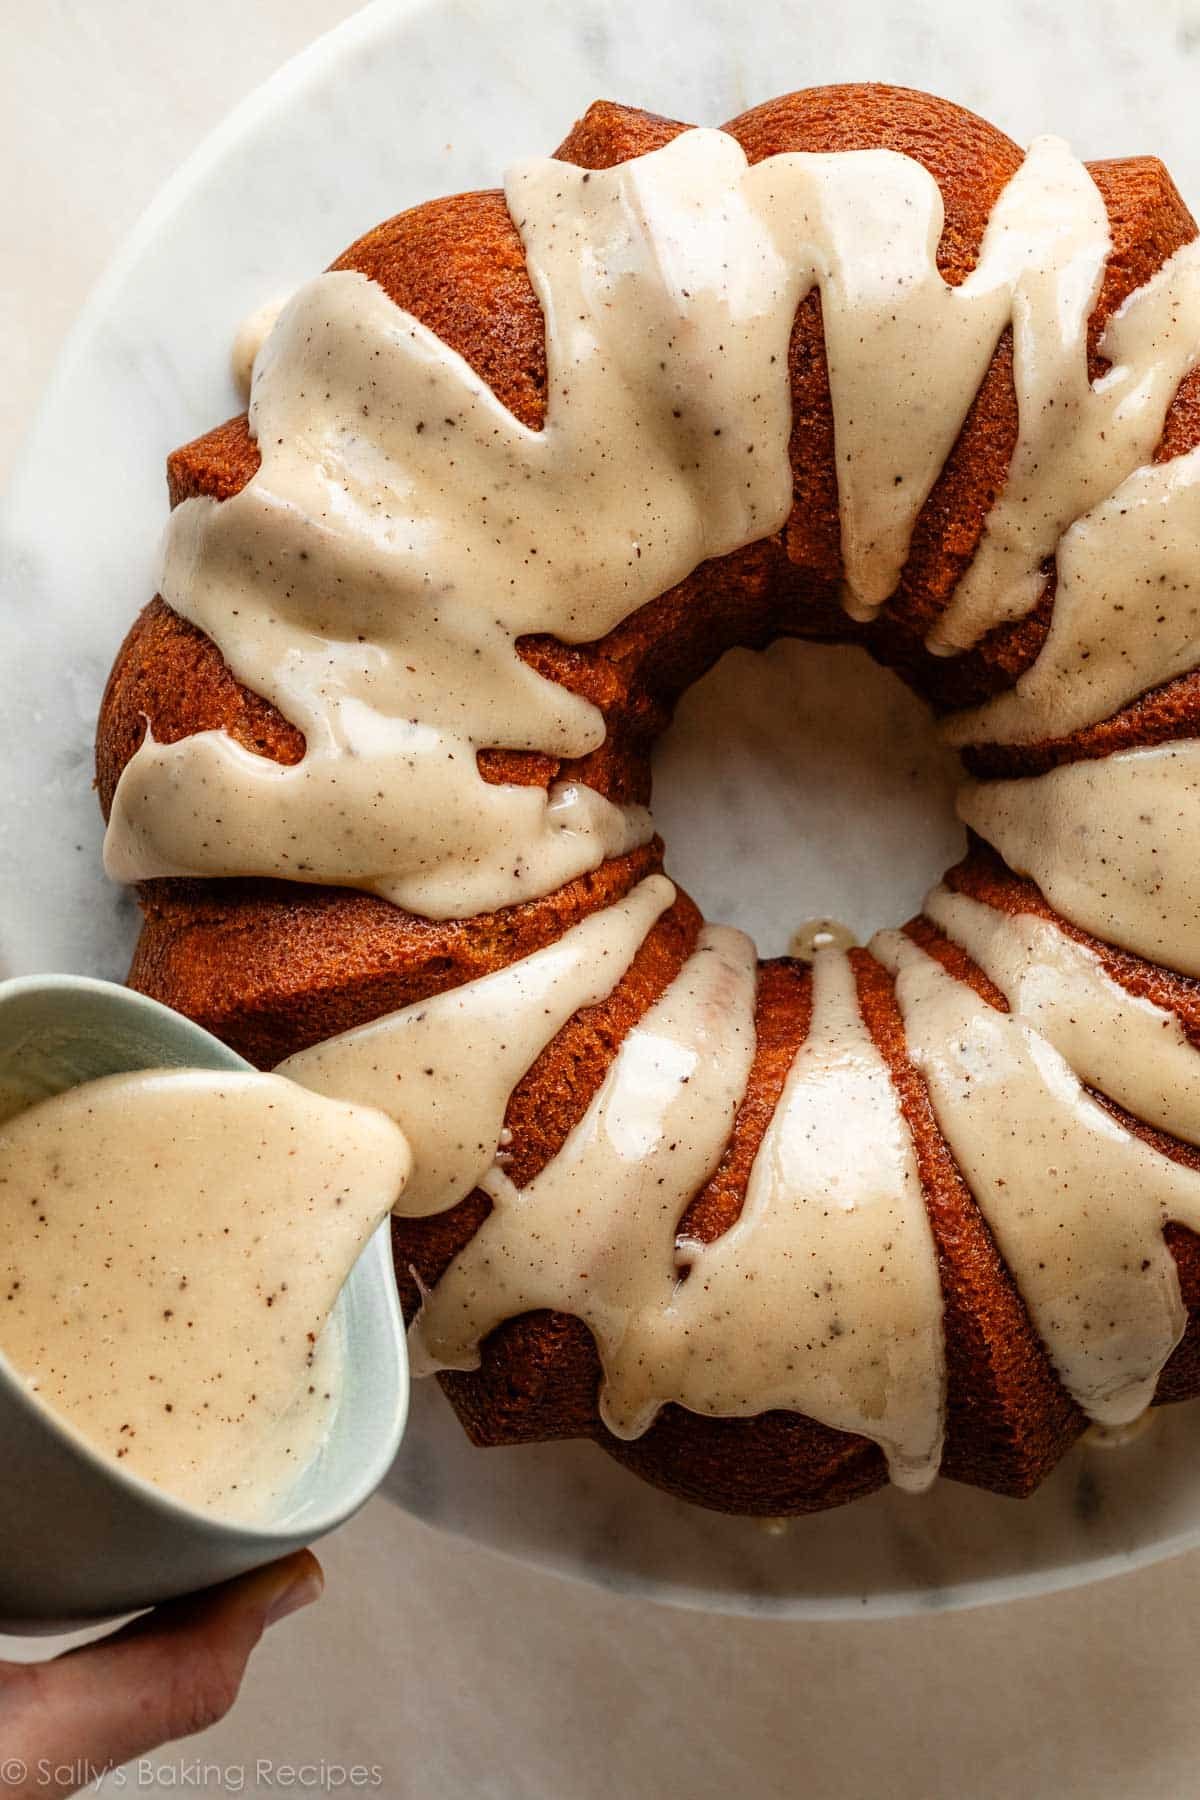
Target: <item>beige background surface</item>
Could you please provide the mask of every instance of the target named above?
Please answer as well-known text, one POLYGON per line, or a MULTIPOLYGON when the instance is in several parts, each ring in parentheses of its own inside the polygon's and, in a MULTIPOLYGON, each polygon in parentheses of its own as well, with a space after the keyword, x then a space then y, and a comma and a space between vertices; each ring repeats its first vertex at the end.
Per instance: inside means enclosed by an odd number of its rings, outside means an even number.
MULTIPOLYGON (((352 1743, 363 1766, 379 1765, 386 1795, 523 1800, 738 1795, 827 1797, 1186 1796, 1200 1791, 1200 1722, 1195 1673, 1200 1556, 1100 1587, 996 1610, 886 1624, 813 1627, 717 1619, 626 1601, 538 1575, 405 1522, 405 1558, 377 1566, 371 1508, 326 1549, 329 1590, 319 1609, 281 1628, 261 1650, 232 1719, 136 1776, 138 1792, 208 1791, 280 1792, 280 1774, 255 1765, 322 1759, 333 1741, 352 1743), (304 1727, 279 1725, 284 1701, 304 1727)), ((106 257, 164 177, 236 100, 309 39, 353 10, 344 0, 210 0, 196 10, 132 0, 0 0, 0 333, 3 344, 0 473, 9 463, 63 333, 106 257)))

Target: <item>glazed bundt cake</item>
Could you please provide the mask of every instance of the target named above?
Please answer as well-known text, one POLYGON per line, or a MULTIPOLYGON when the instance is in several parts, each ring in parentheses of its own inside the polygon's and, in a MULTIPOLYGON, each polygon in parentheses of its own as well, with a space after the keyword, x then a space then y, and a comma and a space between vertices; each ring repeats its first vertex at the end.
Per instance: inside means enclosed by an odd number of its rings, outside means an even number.
POLYGON ((937 1474, 1024 1496, 1089 1424, 1122 1429, 1153 1403, 1200 1395, 1200 372, 1200 261, 1193 222, 1157 161, 1080 162, 1052 137, 1023 152, 980 118, 910 90, 857 85, 791 94, 712 132, 607 103, 592 107, 555 155, 512 170, 504 190, 431 201, 378 226, 287 304, 256 359, 250 411, 173 454, 163 584, 120 650, 103 703, 97 751, 109 873, 137 885, 145 918, 129 979, 267 1067, 395 1114, 413 1142, 415 1173, 394 1222, 395 1262, 417 1361, 439 1375, 468 1433, 481 1445, 588 1436, 646 1479, 708 1507, 797 1514, 937 1474), (681 693, 728 650, 784 636, 861 644, 927 699, 962 755, 969 848, 910 923, 862 947, 758 964, 743 933, 709 924, 665 875, 649 815, 649 753, 681 693))

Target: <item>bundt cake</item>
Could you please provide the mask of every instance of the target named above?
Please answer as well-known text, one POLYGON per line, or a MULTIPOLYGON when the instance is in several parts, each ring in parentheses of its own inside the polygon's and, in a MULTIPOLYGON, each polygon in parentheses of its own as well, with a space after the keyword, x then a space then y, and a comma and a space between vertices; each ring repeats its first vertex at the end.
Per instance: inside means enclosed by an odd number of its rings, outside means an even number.
POLYGON ((1012 1496, 1030 1492, 1091 1421, 1110 1431, 1200 1390, 1200 262, 1194 223, 1157 161, 1080 162, 1052 137, 1023 152, 980 118, 921 93, 866 84, 789 94, 714 132, 610 104, 593 105, 555 155, 513 169, 503 190, 432 201, 379 225, 288 302, 257 356, 249 411, 173 454, 162 585, 118 653, 99 719, 98 770, 110 874, 137 885, 145 917, 129 978, 264 1066, 395 1114, 414 1145, 415 1173, 394 1222, 395 1264, 415 1347, 480 1445, 588 1436, 644 1478, 703 1505, 748 1514, 799 1514, 940 1473, 1012 1496), (741 932, 709 924, 665 875, 648 808, 650 750, 680 694, 732 646, 761 647, 780 635, 861 644, 923 695, 962 754, 968 850, 911 922, 860 947, 759 964, 741 932))

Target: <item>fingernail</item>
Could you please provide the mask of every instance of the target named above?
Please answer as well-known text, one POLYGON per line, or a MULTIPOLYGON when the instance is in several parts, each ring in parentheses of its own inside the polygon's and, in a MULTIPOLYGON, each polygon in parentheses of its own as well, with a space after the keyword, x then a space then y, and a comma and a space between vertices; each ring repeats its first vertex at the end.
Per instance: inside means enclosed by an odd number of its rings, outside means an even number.
POLYGON ((281 1589, 269 1606, 265 1619, 265 1626, 270 1627, 290 1615, 313 1603, 321 1597, 324 1587, 323 1575, 317 1567, 309 1567, 297 1578, 281 1589))

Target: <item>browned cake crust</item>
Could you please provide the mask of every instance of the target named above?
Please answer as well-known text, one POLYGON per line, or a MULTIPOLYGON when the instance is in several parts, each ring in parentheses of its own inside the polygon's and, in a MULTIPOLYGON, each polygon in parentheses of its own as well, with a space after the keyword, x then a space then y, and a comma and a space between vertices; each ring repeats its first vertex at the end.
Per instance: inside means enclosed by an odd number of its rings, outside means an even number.
MULTIPOLYGON (((545 784, 567 773, 617 800, 648 798, 650 749, 682 691, 733 646, 761 647, 780 634, 863 644, 941 711, 1007 688, 1042 647, 1053 604, 1053 574, 1037 610, 953 661, 931 658, 921 644, 972 557, 1017 441, 1011 334, 1005 334, 948 462, 921 515, 898 591, 873 626, 853 624, 839 606, 840 549, 832 418, 818 294, 800 304, 791 338, 793 511, 779 534, 700 568, 594 645, 568 648, 547 637, 521 640, 526 660, 601 708, 609 730, 603 747, 572 765, 521 751, 484 751, 478 760, 488 780, 545 784)), ((145 915, 130 982, 205 1024, 262 1067, 326 1036, 525 956, 659 866, 658 844, 612 862, 546 898, 463 922, 428 922, 363 893, 266 881, 151 881, 140 892, 145 915)), ((887 1478, 876 1446, 792 1413, 712 1421, 667 1405, 648 1434, 630 1444, 610 1437, 595 1410, 599 1365, 590 1332, 575 1318, 542 1312, 506 1322, 486 1341, 480 1371, 441 1378, 468 1432, 481 1445, 588 1436, 648 1480, 709 1507, 765 1515, 813 1511, 873 1490, 887 1478)), ((890 1066, 914 1140, 943 1279, 949 1383, 945 1474, 1015 1496, 1030 1492, 1084 1427, 1084 1418, 1062 1389, 938 1127, 921 1077, 909 1059, 890 979, 866 952, 853 953, 864 1018, 890 1066)), ((368 232, 333 267, 363 271, 467 360, 526 426, 541 428, 547 388, 543 323, 502 194, 489 191, 426 203, 368 232)), ((956 106, 909 90, 862 85, 810 90, 762 105, 726 126, 754 161, 781 152, 887 147, 918 159, 937 179, 946 207, 938 266, 952 284, 971 272, 990 210, 1023 154, 1004 134, 956 106)), ((97 777, 104 810, 149 718, 160 742, 214 727, 281 763, 300 759, 304 739, 269 704, 240 687, 211 643, 156 598, 133 625, 108 682, 98 732, 97 777)), ((620 1041, 674 977, 700 929, 697 908, 681 893, 609 999, 574 1016, 517 1087, 508 1109, 512 1178, 521 1185, 550 1161, 596 1091, 620 1041)), ((710 1241, 738 1217, 752 1161, 811 1015, 810 980, 804 965, 782 960, 761 967, 756 1061, 720 1166, 685 1214, 688 1233, 710 1241)), ((1109 211, 1114 249, 1091 325, 1092 371, 1103 324, 1197 229, 1160 163, 1142 159, 1088 165, 1109 211)), ((1097 726, 1038 746, 978 748, 969 759, 979 773, 1006 775, 1197 731, 1200 676, 1182 676, 1097 726)), ((392 1224, 397 1272, 406 1313, 478 1227, 490 1205, 479 1190, 445 1215, 392 1224)), ((244 416, 179 449, 168 461, 171 500, 236 494, 259 465, 244 416)), ((661 146, 686 127, 678 122, 600 102, 571 131, 557 155, 599 169, 661 146)), ((1168 1227, 1191 1323, 1159 1383, 1160 1400, 1200 1394, 1200 1239, 1168 1227)), ((1200 1045, 1200 985, 1073 933, 1096 949, 1117 981, 1174 1009, 1200 1045)), ((975 843, 950 883, 1001 908, 1051 912, 1041 895, 975 843)), ((1158 454, 1172 457, 1200 443, 1200 371, 1181 384, 1158 454)), ((1004 999, 926 920, 908 930, 996 1006, 1004 999)), ((1163 1152, 1196 1163, 1196 1152, 1130 1122, 1163 1152)))

